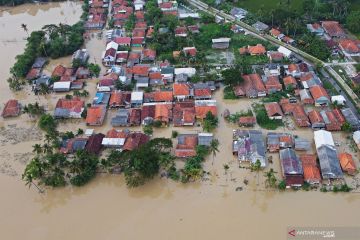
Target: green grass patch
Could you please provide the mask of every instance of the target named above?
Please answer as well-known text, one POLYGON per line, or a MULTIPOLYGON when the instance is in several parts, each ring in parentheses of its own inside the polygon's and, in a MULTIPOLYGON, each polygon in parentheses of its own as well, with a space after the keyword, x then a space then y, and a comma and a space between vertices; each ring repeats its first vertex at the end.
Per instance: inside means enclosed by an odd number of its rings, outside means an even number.
POLYGON ((240 117, 253 116, 253 111, 252 113, 251 109, 246 110, 248 111, 241 111, 231 114, 227 117, 226 116, 226 120, 232 123, 238 123, 240 117))
POLYGON ((238 99, 238 98, 235 94, 232 86, 226 86, 223 91, 224 91, 224 99, 231 100, 238 99))
POLYGON ((258 123, 260 127, 265 128, 263 129, 273 130, 277 129, 279 127, 283 126, 283 124, 282 120, 273 120, 268 117, 267 113, 263 104, 253 104, 253 108, 255 112, 257 123, 258 123))

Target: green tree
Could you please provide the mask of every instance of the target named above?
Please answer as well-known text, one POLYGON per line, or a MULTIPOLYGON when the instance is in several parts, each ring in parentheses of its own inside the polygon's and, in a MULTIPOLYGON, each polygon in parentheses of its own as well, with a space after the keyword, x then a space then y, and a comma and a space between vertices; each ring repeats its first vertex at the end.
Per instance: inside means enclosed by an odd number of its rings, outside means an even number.
POLYGON ((353 11, 347 16, 346 21, 346 25, 349 30, 354 33, 360 33, 360 11, 353 11))
POLYGON ((145 125, 143 126, 143 130, 146 135, 152 135, 153 133, 153 127, 150 123, 149 125, 145 125))
POLYGON ((345 122, 341 127, 341 130, 349 133, 352 132, 352 127, 350 123, 349 122, 345 122))
POLYGON ((256 172, 257 178, 257 185, 259 185, 259 173, 261 169, 261 163, 259 159, 257 159, 255 163, 251 163, 250 167, 251 171, 256 172))
POLYGON ((82 186, 89 182, 91 180, 96 176, 96 171, 98 166, 99 160, 97 156, 88 152, 84 150, 79 150, 81 151, 76 152, 74 160, 70 163, 70 171, 73 175, 70 179, 70 183, 75 186, 82 186))
POLYGON ((241 73, 239 68, 231 68, 229 69, 224 70, 221 72, 222 78, 223 76, 223 81, 225 85, 230 85, 232 86, 237 85, 243 82, 244 81, 242 77, 241 76, 242 73, 241 73))
POLYGON ((271 168, 269 171, 265 172, 266 182, 265 180, 266 186, 273 188, 277 187, 276 186, 277 180, 275 174, 276 172, 271 168))
POLYGON ((87 66, 92 76, 100 77, 99 76, 101 70, 101 67, 97 64, 91 63, 89 64, 87 65, 89 66, 87 66))
POLYGON ((213 139, 210 143, 209 149, 213 157, 212 166, 214 163, 214 159, 217 153, 218 151, 219 153, 219 143, 218 139, 213 139))
POLYGON ((56 128, 57 124, 54 118, 49 114, 43 114, 40 118, 38 124, 40 128, 41 129, 49 133, 50 132, 54 132, 56 128))
POLYGON ((203 121, 203 130, 209 132, 210 132, 216 128, 218 124, 218 119, 217 117, 213 115, 211 111, 209 111, 206 115, 206 116, 203 121))

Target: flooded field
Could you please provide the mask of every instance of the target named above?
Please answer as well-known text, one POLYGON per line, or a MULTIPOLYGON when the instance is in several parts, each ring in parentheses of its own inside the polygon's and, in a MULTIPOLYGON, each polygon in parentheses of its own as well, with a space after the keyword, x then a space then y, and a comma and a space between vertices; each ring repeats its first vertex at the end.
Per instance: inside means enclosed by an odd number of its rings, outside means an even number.
MULTIPOLYGON (((248 170, 239 167, 231 152, 232 131, 236 126, 225 122, 220 115, 226 108, 233 112, 249 109, 253 100, 223 101, 221 92, 217 91, 214 98, 218 100, 219 128, 214 132, 220 143, 220 151, 215 157, 209 156, 205 164, 205 170, 210 173, 207 179, 197 183, 183 184, 164 179, 156 178, 144 186, 136 189, 127 189, 123 176, 113 175, 100 175, 87 186, 80 188, 69 187, 47 191, 41 195, 33 188, 28 189, 21 180, 21 174, 26 163, 31 157, 32 145, 41 141, 42 135, 36 127, 36 123, 26 115, 6 121, 0 118, 0 188, 2 192, 0 199, 0 239, 58 240, 69 239, 105 240, 120 239, 155 239, 159 240, 184 239, 264 239, 279 240, 286 239, 286 226, 360 226, 358 219, 360 212, 360 193, 341 194, 297 191, 275 192, 264 189, 262 173, 258 184, 256 175, 248 170), (230 170, 225 174, 223 164, 229 164, 230 170), (246 187, 242 182, 245 178, 250 182, 246 187), (243 187, 243 191, 234 191, 239 187, 243 187)), ((19 7, 0 10, 0 33, 7 33, 0 36, 0 80, 0 100, 1 104, 14 97, 25 103, 38 101, 47 106, 51 112, 60 94, 37 97, 30 93, 29 88, 13 95, 8 88, 6 80, 16 55, 22 52, 27 34, 20 27, 21 23, 27 23, 29 31, 39 29, 46 23, 75 23, 81 15, 81 3, 66 2, 41 5, 24 5, 19 7)), ((91 56, 90 60, 98 64, 104 41, 94 37, 86 44, 91 56)), ((70 121, 59 125, 59 131, 85 129, 85 123, 78 121, 70 121)), ((51 62, 45 70, 50 72, 58 64, 70 65, 70 58, 62 58, 51 62)), ((154 129, 154 137, 170 137, 172 128, 154 129)), ((309 139, 313 138, 313 131, 296 129, 293 134, 309 139)), ((341 142, 339 149, 344 150, 348 145, 343 134, 337 132, 334 136, 336 141, 341 142)), ((109 116, 114 113, 109 112, 105 126, 95 128, 95 132, 105 132, 110 129, 109 116)), ((94 96, 96 80, 90 80, 86 88, 90 93, 89 99, 94 96)), ((202 130, 198 128, 175 128, 180 133, 188 133, 202 130)), ((280 175, 278 156, 274 154, 274 162, 271 166, 280 175)), ((353 154, 359 167, 359 153, 353 154)), ((280 132, 289 131, 281 127, 280 132)))

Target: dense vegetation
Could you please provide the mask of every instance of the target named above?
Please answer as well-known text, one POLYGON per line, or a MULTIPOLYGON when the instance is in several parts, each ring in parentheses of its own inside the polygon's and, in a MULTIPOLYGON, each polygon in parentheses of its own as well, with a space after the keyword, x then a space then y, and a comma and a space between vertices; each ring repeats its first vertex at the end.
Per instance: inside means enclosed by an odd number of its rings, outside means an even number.
POLYGON ((257 122, 262 128, 270 130, 274 130, 281 126, 283 126, 283 124, 282 120, 277 120, 275 119, 273 120, 269 118, 265 109, 264 105, 260 104, 254 104, 253 106, 254 112, 255 110, 256 120, 257 122))

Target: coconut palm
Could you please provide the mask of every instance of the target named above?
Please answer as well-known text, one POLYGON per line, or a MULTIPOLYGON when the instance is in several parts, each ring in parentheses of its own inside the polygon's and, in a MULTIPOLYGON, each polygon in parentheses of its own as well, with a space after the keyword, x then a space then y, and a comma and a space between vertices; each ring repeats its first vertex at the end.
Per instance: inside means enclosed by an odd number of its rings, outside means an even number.
POLYGON ((210 143, 209 150, 211 154, 212 152, 213 157, 212 166, 214 163, 214 157, 215 157, 217 152, 219 152, 219 148, 218 150, 219 145, 219 141, 217 139, 213 139, 210 143))
POLYGON ((228 164, 224 164, 223 167, 225 172, 226 178, 226 183, 228 180, 228 173, 227 175, 229 168, 230 168, 228 164))
POLYGON ((43 153, 48 154, 52 154, 53 152, 53 147, 49 144, 45 143, 42 148, 43 148, 43 153))
POLYGON ((276 184, 277 180, 275 176, 275 174, 276 172, 271 168, 269 171, 265 172, 266 182, 265 180, 266 186, 268 186, 274 188, 276 187, 276 184))
POLYGON ((27 25, 23 23, 22 22, 21 27, 27 34, 29 37, 28 28, 27 30, 27 25))
POLYGON ((37 154, 41 154, 43 150, 40 144, 36 144, 34 145, 33 146, 33 152, 37 154))
POLYGON ((251 167, 250 165, 251 171, 253 171, 257 173, 257 185, 259 185, 259 173, 261 169, 261 163, 259 159, 257 159, 255 163, 251 163, 251 167))

